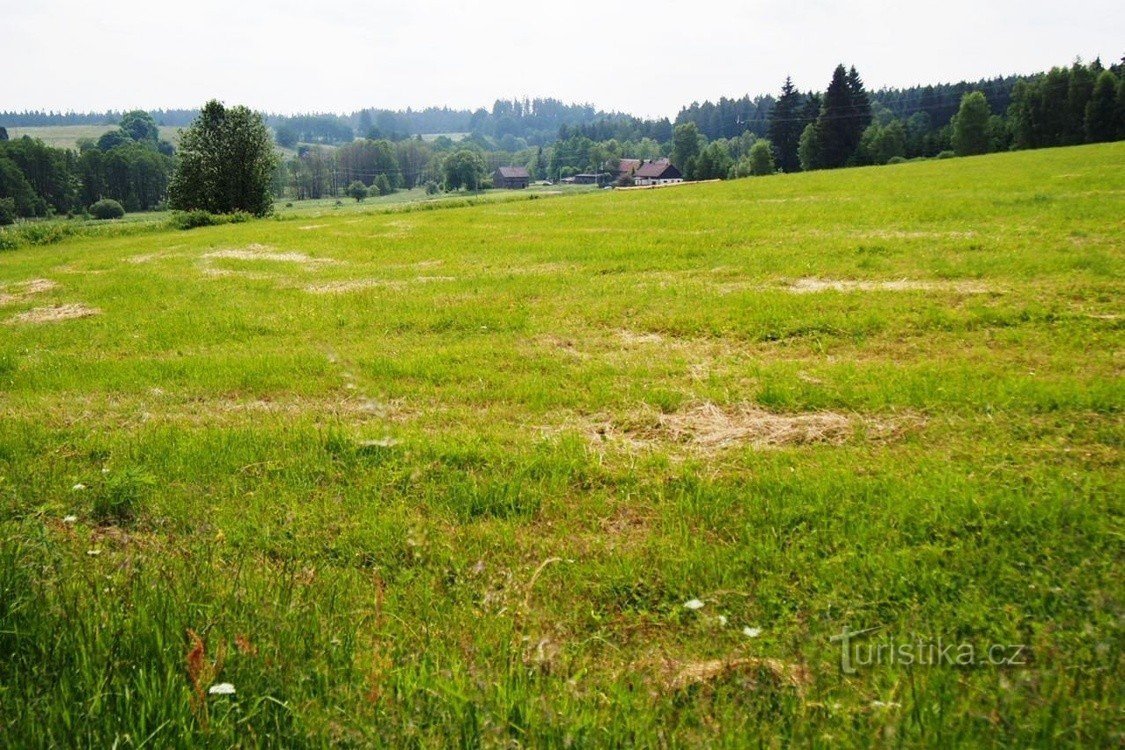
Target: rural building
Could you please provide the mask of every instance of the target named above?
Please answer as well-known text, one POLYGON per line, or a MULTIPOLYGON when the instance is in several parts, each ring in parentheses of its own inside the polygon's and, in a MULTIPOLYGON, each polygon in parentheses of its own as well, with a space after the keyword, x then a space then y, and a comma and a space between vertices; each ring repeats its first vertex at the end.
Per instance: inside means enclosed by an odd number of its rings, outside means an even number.
POLYGON ((673 184, 683 182, 683 176, 679 169, 674 166, 666 159, 661 159, 656 161, 645 163, 634 173, 635 185, 642 186, 673 184))
POLYGON ((500 167, 493 173, 493 183, 495 188, 510 189, 523 189, 528 187, 530 183, 530 176, 527 170, 522 167, 517 167, 509 166, 507 167, 500 167))

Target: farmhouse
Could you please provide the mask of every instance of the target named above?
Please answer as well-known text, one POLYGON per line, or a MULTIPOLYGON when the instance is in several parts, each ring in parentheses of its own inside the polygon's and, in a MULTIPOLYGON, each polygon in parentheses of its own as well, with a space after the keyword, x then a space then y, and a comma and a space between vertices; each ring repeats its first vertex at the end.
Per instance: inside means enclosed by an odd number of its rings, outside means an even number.
POLYGON ((646 163, 639 167, 634 174, 635 184, 639 186, 660 185, 679 183, 683 183, 683 176, 679 169, 674 166, 666 158, 646 163))
POLYGON ((523 189, 528 187, 530 182, 530 176, 527 170, 522 167, 506 166, 508 167, 500 167, 493 173, 493 183, 495 188, 510 189, 523 189))

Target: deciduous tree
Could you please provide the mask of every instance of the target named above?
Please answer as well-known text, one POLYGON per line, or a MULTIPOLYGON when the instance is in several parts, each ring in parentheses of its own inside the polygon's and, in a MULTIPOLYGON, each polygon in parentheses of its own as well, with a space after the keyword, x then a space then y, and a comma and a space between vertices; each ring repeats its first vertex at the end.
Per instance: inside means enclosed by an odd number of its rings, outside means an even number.
POLYGON ((180 160, 169 190, 171 206, 183 210, 201 209, 215 213, 242 211, 261 216, 272 211, 271 179, 277 159, 271 136, 260 115, 243 106, 227 107, 214 99, 204 106, 199 116, 183 133, 180 144, 180 160))

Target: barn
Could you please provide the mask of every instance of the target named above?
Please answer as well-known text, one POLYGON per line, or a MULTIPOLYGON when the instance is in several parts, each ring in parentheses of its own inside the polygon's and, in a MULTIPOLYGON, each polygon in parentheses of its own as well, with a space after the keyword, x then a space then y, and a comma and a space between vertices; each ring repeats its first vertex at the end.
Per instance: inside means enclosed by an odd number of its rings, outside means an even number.
POLYGON ((508 167, 500 167, 493 173, 493 183, 495 188, 508 189, 524 189, 528 187, 530 183, 530 176, 528 171, 522 167, 506 166, 508 167))

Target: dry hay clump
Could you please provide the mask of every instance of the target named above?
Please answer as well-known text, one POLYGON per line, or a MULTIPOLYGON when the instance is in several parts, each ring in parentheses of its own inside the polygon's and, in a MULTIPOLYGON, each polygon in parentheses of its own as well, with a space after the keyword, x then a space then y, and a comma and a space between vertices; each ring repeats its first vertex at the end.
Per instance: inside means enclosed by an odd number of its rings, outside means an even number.
POLYGON ((35 308, 15 316, 7 321, 11 324, 26 323, 37 324, 89 317, 101 314, 101 309, 88 307, 80 304, 68 304, 56 306, 35 308))
POLYGON ((812 684, 812 674, 805 665, 787 663, 777 659, 762 657, 742 657, 737 658, 696 661, 685 661, 665 660, 658 665, 662 685, 669 691, 682 691, 695 686, 705 686, 737 681, 750 689, 757 689, 764 683, 772 687, 791 687, 801 694, 812 684))
MULTIPOLYGON (((664 414, 648 410, 623 419, 611 417, 598 418, 578 426, 589 442, 600 446, 639 449, 679 446, 702 452, 714 452, 741 446, 763 449, 805 445, 840 445, 855 435, 861 426, 864 436, 871 439, 884 439, 893 437, 918 420, 905 417, 881 418, 824 411, 785 414, 770 411, 754 405, 742 405, 728 409, 707 402, 674 413, 664 414)), ((573 429, 576 425, 570 424, 561 429, 573 429)))
POLYGON ((19 282, 0 287, 0 305, 5 305, 23 301, 35 295, 57 288, 58 284, 50 279, 34 279, 23 282, 19 282))

